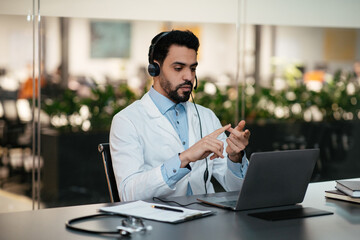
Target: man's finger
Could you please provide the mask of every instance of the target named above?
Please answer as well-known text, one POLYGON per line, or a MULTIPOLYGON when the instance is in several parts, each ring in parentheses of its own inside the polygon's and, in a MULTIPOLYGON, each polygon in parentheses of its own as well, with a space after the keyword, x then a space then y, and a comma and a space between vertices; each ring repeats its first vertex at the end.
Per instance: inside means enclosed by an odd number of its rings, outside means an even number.
POLYGON ((249 130, 245 130, 244 135, 245 138, 248 139, 249 139, 250 135, 251 134, 249 130))
POLYGON ((248 140, 250 136, 250 132, 247 128, 244 132, 241 132, 235 129, 231 128, 226 131, 228 131, 232 134, 228 137, 231 138, 235 137, 240 140, 243 139, 248 140))
POLYGON ((208 135, 216 137, 220 135, 222 133, 229 129, 231 126, 231 124, 230 124, 223 126, 223 127, 216 130, 210 134, 208 135))
POLYGON ((224 150, 223 146, 223 142, 221 141, 220 140, 218 144, 218 142, 213 142, 208 144, 207 146, 208 150, 215 154, 219 157, 223 158, 224 157, 223 154, 223 150, 224 150))
POLYGON ((231 141, 232 140, 228 138, 226 141, 227 141, 228 145, 229 148, 235 152, 238 151, 240 151, 240 149, 236 144, 231 141))
POLYGON ((233 128, 229 128, 227 131, 234 135, 238 138, 242 137, 241 136, 241 132, 233 128))
POLYGON ((245 143, 241 142, 233 141, 233 140, 229 138, 226 140, 228 144, 228 148, 229 146, 233 151, 237 152, 235 151, 239 152, 244 149, 245 149, 246 145, 245 143))
POLYGON ((241 131, 244 129, 245 125, 245 121, 243 120, 241 120, 235 128, 236 130, 241 131))

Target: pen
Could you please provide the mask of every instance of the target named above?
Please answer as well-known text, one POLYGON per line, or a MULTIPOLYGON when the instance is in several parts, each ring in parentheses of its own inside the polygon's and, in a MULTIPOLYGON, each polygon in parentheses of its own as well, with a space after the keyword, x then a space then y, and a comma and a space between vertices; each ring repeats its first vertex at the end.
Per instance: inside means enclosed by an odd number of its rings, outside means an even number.
POLYGON ((183 212, 183 210, 179 209, 172 208, 161 206, 153 205, 150 207, 158 209, 171 211, 178 212, 183 212))

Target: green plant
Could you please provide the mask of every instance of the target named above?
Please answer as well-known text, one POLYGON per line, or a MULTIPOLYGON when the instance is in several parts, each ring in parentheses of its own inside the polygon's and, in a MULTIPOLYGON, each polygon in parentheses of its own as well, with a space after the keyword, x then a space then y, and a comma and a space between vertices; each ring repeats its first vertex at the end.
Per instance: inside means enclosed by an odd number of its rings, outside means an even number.
POLYGON ((138 98, 133 91, 125 84, 122 84, 116 87, 109 85, 104 85, 106 86, 96 85, 91 90, 91 96, 80 98, 75 92, 68 89, 64 91, 64 94, 52 99, 48 99, 42 104, 42 108, 49 116, 51 120, 50 123, 52 127, 62 131, 69 131, 73 132, 80 131, 94 131, 109 130, 113 116, 118 112, 130 104, 138 98))
POLYGON ((42 110, 49 115, 50 119, 50 125, 63 131, 68 131, 72 130, 72 125, 68 124, 72 115, 77 114, 80 110, 81 106, 79 97, 77 96, 75 92, 67 89, 62 94, 58 94, 56 98, 46 99, 42 104, 42 110))
MULTIPOLYGON (((230 123, 234 124, 235 116, 236 99, 238 99, 239 115, 243 106, 242 94, 245 93, 244 102, 246 121, 250 122, 265 121, 331 121, 359 119, 360 99, 360 88, 351 82, 351 75, 338 71, 332 78, 325 82, 319 91, 310 90, 305 84, 295 79, 300 76, 296 70, 296 77, 290 77, 290 84, 280 90, 273 88, 259 87, 255 90, 252 85, 246 85, 243 92, 242 85, 237 88, 233 86, 220 87, 215 84, 205 80, 200 80, 198 88, 195 93, 195 99, 196 103, 212 109, 219 118, 222 124, 230 123)), ((73 91, 65 90, 63 94, 54 99, 48 99, 42 104, 42 108, 50 117, 52 127, 64 131, 88 131, 109 130, 113 116, 127 106, 139 98, 125 83, 115 87, 111 85, 96 85, 92 88, 90 97, 81 98, 73 91)))
POLYGON ((217 85, 215 93, 208 93, 205 91, 205 81, 200 81, 199 87, 196 94, 196 102, 213 110, 218 116, 223 124, 232 123, 234 124, 234 120, 236 95, 239 94, 239 114, 240 116, 242 105, 242 98, 241 94, 245 91, 245 114, 247 122, 262 121, 327 121, 350 120, 359 119, 360 113, 360 87, 352 83, 351 75, 341 71, 337 71, 332 77, 322 84, 322 88, 318 91, 310 90, 304 82, 295 79, 302 76, 295 70, 296 77, 286 75, 291 81, 286 80, 287 84, 285 88, 277 90, 273 87, 258 87, 256 91, 246 91, 253 86, 247 85, 243 92, 241 85, 237 90, 234 86, 229 86, 221 90, 217 85), (235 97, 230 96, 235 95, 235 97))
POLYGON ((115 88, 109 84, 104 87, 97 86, 91 89, 92 93, 90 97, 82 99, 80 102, 80 104, 87 107, 89 111, 89 115, 90 127, 91 130, 106 130, 110 128, 111 122, 114 115, 130 104, 137 99, 135 94, 126 84, 122 84, 115 88))

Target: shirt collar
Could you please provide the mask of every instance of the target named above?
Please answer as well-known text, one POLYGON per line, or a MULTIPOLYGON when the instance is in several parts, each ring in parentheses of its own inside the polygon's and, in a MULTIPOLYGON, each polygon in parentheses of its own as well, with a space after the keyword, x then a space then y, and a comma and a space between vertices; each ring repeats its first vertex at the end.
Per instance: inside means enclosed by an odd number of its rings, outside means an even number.
MULTIPOLYGON (((176 104, 172 101, 158 92, 152 87, 150 88, 149 94, 152 100, 159 110, 163 115, 170 109, 174 107, 176 104)), ((180 104, 184 106, 185 110, 186 108, 186 104, 182 102, 180 104)))

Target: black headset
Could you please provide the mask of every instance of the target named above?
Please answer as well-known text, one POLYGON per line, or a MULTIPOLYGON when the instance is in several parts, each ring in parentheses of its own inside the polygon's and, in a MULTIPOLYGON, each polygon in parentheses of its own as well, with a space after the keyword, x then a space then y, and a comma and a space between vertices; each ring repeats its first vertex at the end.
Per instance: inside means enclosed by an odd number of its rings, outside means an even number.
MULTIPOLYGON (((150 76, 155 77, 159 75, 160 73, 160 66, 155 62, 154 61, 153 56, 156 44, 164 37, 170 33, 169 31, 167 32, 163 32, 154 43, 150 45, 149 50, 149 59, 148 72, 150 76)), ((195 77, 195 83, 194 90, 198 89, 197 88, 198 82, 196 74, 195 77)))
POLYGON ((153 56, 155 47, 158 42, 164 37, 171 32, 163 32, 154 43, 150 45, 149 52, 149 60, 148 71, 150 75, 150 76, 155 77, 159 75, 160 73, 160 66, 155 62, 154 61, 153 56))

